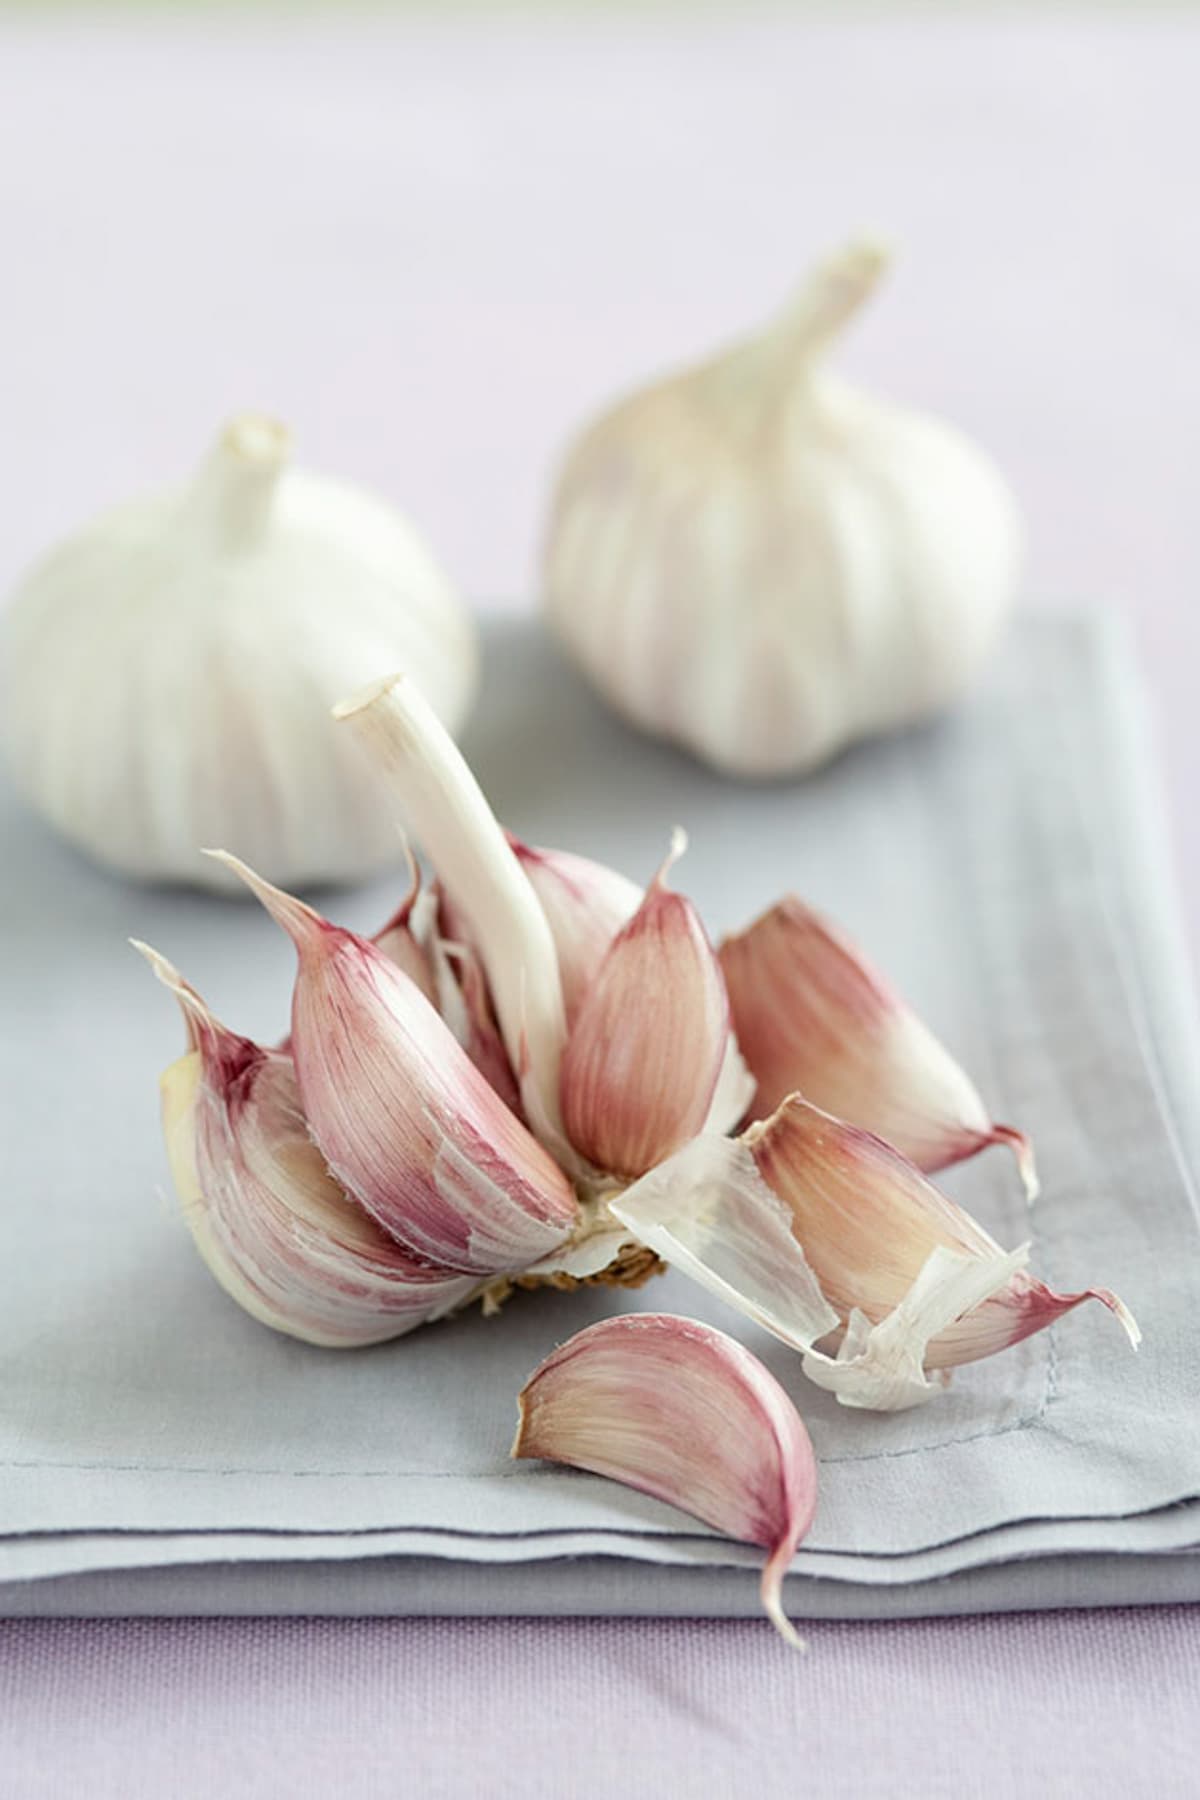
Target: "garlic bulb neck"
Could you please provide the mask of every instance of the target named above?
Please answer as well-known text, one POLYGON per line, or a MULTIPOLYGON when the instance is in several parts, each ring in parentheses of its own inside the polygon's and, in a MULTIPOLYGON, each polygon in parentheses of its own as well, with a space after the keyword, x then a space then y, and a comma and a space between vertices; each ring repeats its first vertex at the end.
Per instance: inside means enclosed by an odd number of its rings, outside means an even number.
POLYGON ((767 342, 776 344, 794 365, 809 364, 824 354, 876 292, 890 265, 890 252, 882 243, 869 239, 857 240, 823 261, 809 276, 796 299, 766 336, 767 342))
POLYGON ((715 356, 698 374, 707 388, 710 412, 732 437, 746 441, 807 411, 820 397, 814 377, 824 378, 824 356, 875 293, 890 265, 890 252, 876 240, 862 239, 851 243, 819 264, 777 319, 740 346, 715 356))
POLYGON ((245 550, 261 544, 267 532, 281 476, 290 459, 291 434, 285 425, 265 415, 246 413, 229 422, 201 466, 182 500, 182 522, 187 529, 215 538, 228 550, 245 550))

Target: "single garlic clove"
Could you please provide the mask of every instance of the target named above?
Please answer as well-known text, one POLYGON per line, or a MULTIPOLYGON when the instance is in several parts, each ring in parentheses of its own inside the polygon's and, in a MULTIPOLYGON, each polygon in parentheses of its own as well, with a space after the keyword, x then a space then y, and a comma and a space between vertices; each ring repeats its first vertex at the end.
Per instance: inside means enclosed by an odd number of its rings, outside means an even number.
MULTIPOLYGON (((909 1161, 877 1136, 831 1117, 793 1096, 764 1124, 752 1125, 742 1137, 761 1178, 792 1212, 795 1233, 827 1297, 844 1318, 857 1311, 872 1326, 901 1311, 935 1252, 963 1258, 977 1269, 1002 1268, 1007 1255, 969 1214, 934 1187, 909 1161)), ((931 1327, 921 1358, 925 1369, 939 1369, 985 1357, 1042 1329, 1089 1298, 1098 1300, 1116 1314, 1135 1347, 1140 1335, 1126 1307, 1108 1288, 1092 1288, 1067 1295, 1058 1295, 1023 1271, 1024 1254, 1014 1252, 1020 1259, 990 1294, 982 1293, 931 1327)))
POLYGON ((585 994, 618 931, 637 913, 644 891, 628 878, 598 862, 563 850, 529 847, 509 832, 508 842, 531 884, 549 924, 556 950, 568 1026, 573 1023, 585 994))
POLYGON ((551 630, 605 699, 638 727, 685 746, 721 771, 748 777, 810 770, 850 742, 926 717, 966 692, 986 659, 1015 594, 1023 535, 1014 497, 988 458, 951 426, 856 391, 825 371, 825 353, 878 287, 889 257, 877 243, 851 243, 818 266, 794 303, 753 337, 631 394, 588 426, 569 448, 557 483, 545 537, 543 605, 551 630))
POLYGON ((576 1015, 562 1063, 562 1112, 571 1143, 598 1168, 625 1176, 639 1176, 692 1137, 705 1125, 725 1057, 729 1036, 729 1010, 719 965, 692 902, 666 888, 666 873, 687 842, 678 831, 669 857, 651 884, 637 912, 614 939, 576 1015))
POLYGON ((214 852, 243 879, 294 942, 299 966, 293 1001, 291 1043, 303 1105, 313 1136, 338 1182, 411 1253, 465 1273, 485 1274, 522 1269, 564 1243, 578 1220, 578 1206, 565 1175, 493 1091, 417 986, 369 941, 331 924, 308 906, 264 881, 234 857, 214 852))
POLYGON ((385 667, 406 666, 445 725, 456 730, 470 709, 479 677, 475 624, 424 542, 405 518, 381 498, 293 465, 288 430, 274 420, 246 413, 226 427, 192 480, 178 489, 139 496, 89 522, 30 571, 0 618, 0 738, 19 788, 65 837, 104 864, 135 877, 237 889, 226 872, 198 855, 203 842, 228 843, 277 880, 298 885, 360 879, 392 861, 395 844, 381 785, 353 745, 322 716, 333 699, 385 667))
POLYGON ((337 1186, 310 1138, 291 1061, 227 1030, 167 960, 142 943, 134 944, 179 1002, 188 1028, 189 1052, 167 1068, 161 1080, 164 1128, 172 1172, 189 1229, 204 1260, 224 1290, 254 1318, 284 1333, 321 1346, 348 1347, 392 1339, 467 1302, 477 1285, 472 1278, 420 1263, 407 1253, 337 1186))
POLYGON ((750 1117, 764 1119, 795 1091, 817 1107, 878 1134, 926 1172, 935 1172, 998 1142, 1012 1147, 1030 1200, 1037 1195, 1037 1181, 1031 1146, 1021 1132, 992 1122, 974 1085, 937 1039, 840 930, 791 894, 742 932, 724 939, 718 950, 739 1045, 758 1085, 750 1117))
MULTIPOLYGON (((529 847, 509 833, 508 840, 531 882, 551 927, 557 953, 569 1028, 574 1022, 584 997, 617 933, 629 922, 643 901, 643 890, 623 875, 593 860, 563 850, 529 847)), ((744 1119, 755 1093, 755 1082, 731 1033, 704 1130, 725 1135, 744 1119)))
POLYGON ((753 1124, 736 1142, 698 1139, 608 1204, 640 1241, 803 1353, 805 1372, 848 1405, 893 1410, 921 1403, 937 1390, 928 1374, 994 1353, 1049 1324, 1090 1297, 1115 1313, 1136 1346, 1139 1330, 1122 1302, 1106 1288, 1058 1295, 1024 1272, 1029 1246, 1005 1253, 972 1217, 933 1187, 917 1169, 882 1140, 791 1096, 766 1123, 753 1124))
POLYGON ((524 1113, 536 1137, 564 1162, 570 1155, 559 1112, 559 1072, 567 1025, 554 941, 547 919, 466 761, 412 682, 395 675, 373 684, 334 708, 334 718, 349 724, 377 765, 393 781, 410 828, 429 856, 444 894, 462 914, 470 944, 479 954, 508 1057, 518 1077, 524 1113))
POLYGON ((779 1384, 748 1350, 719 1331, 684 1318, 652 1314, 630 1314, 603 1320, 573 1336, 538 1367, 519 1396, 521 1418, 512 1456, 557 1461, 611 1478, 684 1510, 735 1539, 762 1546, 770 1552, 760 1583, 764 1608, 787 1642, 804 1647, 782 1610, 782 1580, 814 1517, 818 1475, 810 1439, 798 1412, 779 1384))

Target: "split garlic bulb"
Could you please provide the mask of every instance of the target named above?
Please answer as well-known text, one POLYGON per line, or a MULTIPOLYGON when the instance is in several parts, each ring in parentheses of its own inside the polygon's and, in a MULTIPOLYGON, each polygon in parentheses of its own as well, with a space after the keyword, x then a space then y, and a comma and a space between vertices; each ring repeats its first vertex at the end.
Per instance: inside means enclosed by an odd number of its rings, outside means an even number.
POLYGON ((199 853, 207 843, 230 843, 275 878, 296 885, 361 878, 396 859, 396 834, 377 779, 357 746, 328 717, 331 700, 388 667, 408 670, 448 729, 459 727, 476 692, 479 658, 473 623, 428 549, 403 516, 370 493, 290 466, 287 429, 269 419, 247 414, 230 424, 186 488, 136 499, 103 514, 34 568, 1 616, 3 737, 14 778, 27 797, 70 841, 112 867, 134 876, 233 888, 229 872, 199 853))
POLYGON ((1022 536, 1013 497, 990 461, 955 429, 855 391, 825 372, 823 352, 873 291, 887 263, 883 251, 866 243, 851 245, 816 270, 796 304, 761 335, 628 398, 586 430, 568 455, 553 505, 544 565, 544 608, 563 646, 609 702, 639 728, 681 743, 722 771, 745 776, 805 771, 856 739, 891 730, 936 712, 964 691, 984 659, 1014 593, 1022 536))

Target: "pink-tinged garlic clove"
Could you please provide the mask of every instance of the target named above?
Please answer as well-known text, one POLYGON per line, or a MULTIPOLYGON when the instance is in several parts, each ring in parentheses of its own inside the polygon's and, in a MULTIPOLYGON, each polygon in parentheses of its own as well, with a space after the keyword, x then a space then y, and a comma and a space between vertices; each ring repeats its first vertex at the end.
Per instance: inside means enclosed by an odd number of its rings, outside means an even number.
POLYGON ((173 1177, 195 1245, 222 1288, 254 1318, 281 1332, 323 1347, 352 1347, 395 1338, 466 1303, 477 1285, 472 1278, 422 1263, 407 1253, 337 1186, 309 1135, 290 1058, 227 1030, 167 960, 140 942, 136 946, 182 1006, 190 1051, 166 1069, 161 1081, 164 1128, 173 1177))
POLYGON ((942 1045, 840 930, 794 896, 786 897, 741 933, 725 939, 719 948, 738 1044, 758 1084, 751 1117, 768 1117, 788 1095, 797 1092, 827 1112, 877 1133, 928 1173, 944 1168, 998 1142, 1012 1148, 1030 1200, 1037 1194, 1037 1181, 1030 1142, 1014 1128, 993 1124, 974 1085, 942 1045))
POLYGON ((520 1395, 520 1423, 512 1455, 564 1463, 620 1482, 686 1511, 729 1536, 769 1550, 760 1590, 767 1614, 788 1642, 803 1647, 782 1608, 782 1581, 797 1547, 810 1528, 817 1500, 817 1470, 810 1439, 798 1412, 779 1384, 747 1349, 717 1330, 684 1318, 652 1314, 630 1314, 603 1320, 572 1337, 537 1368, 520 1395))
POLYGON ((626 877, 598 862, 566 851, 527 846, 509 832, 508 841, 535 892, 551 930, 557 954, 568 1027, 573 1023, 585 994, 618 932, 629 922, 643 901, 643 889, 626 877))
POLYGON ((692 902, 666 888, 665 873, 686 842, 678 832, 670 856, 649 887, 638 910, 613 941, 578 1010, 562 1062, 562 1114, 570 1143, 597 1167, 628 1178, 643 1173, 703 1129, 726 1055, 729 1036, 729 1007, 718 962, 692 902))
POLYGON ((1098 1299, 1117 1316, 1135 1346, 1139 1330, 1121 1300, 1104 1288, 1057 1296, 1027 1273, 1028 1244, 1009 1253, 887 1143, 792 1096, 766 1122, 753 1125, 735 1142, 699 1138, 608 1203, 635 1238, 801 1352, 806 1374, 850 1405, 891 1411, 922 1403, 937 1390, 937 1371, 986 1356, 1047 1325, 1088 1298, 1098 1299))
POLYGON ((371 942, 335 926, 303 903, 271 886, 230 855, 219 853, 293 939, 299 962, 292 1012, 292 1049, 305 1113, 313 1136, 336 1179, 390 1234, 417 1256, 472 1275, 521 1270, 565 1242, 579 1218, 574 1194, 563 1172, 490 1088, 418 987, 371 942))

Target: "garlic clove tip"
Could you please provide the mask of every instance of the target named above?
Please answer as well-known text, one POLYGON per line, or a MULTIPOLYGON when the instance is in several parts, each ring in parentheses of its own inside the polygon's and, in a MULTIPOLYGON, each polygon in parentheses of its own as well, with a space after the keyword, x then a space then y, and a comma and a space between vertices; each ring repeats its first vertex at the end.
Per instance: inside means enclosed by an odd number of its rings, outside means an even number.
POLYGON ((271 916, 292 939, 298 950, 322 929, 322 919, 311 907, 268 881, 239 858, 226 850, 205 848, 202 853, 220 863, 245 883, 271 916))
POLYGON ((1026 1134, 1011 1126, 997 1124, 992 1127, 987 1140, 992 1143, 1006 1145, 1012 1150, 1024 1187, 1027 1204, 1032 1206, 1039 1196, 1041 1189, 1032 1143, 1026 1134))

